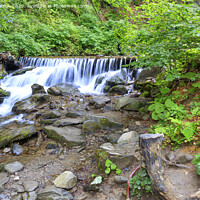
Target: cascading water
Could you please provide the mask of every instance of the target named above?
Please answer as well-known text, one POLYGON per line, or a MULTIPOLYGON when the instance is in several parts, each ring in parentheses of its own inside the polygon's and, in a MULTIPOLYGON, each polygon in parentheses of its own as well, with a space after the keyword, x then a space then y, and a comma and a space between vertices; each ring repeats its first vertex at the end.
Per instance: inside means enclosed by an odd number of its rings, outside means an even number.
MULTIPOLYGON (((60 58, 20 58, 20 62, 22 63, 24 67, 29 67, 27 66, 35 67, 34 69, 25 73, 21 75, 13 76, 11 74, 4 78, 1 82, 1 87, 6 90, 11 92, 10 97, 6 98, 0 106, 0 116, 4 116, 10 114, 14 103, 27 97, 31 96, 31 85, 37 83, 44 86, 46 89, 51 86, 61 83, 72 83, 80 87, 79 90, 83 93, 102 93, 102 88, 107 78, 115 74, 120 72, 122 64, 127 64, 127 58, 101 58, 97 59, 93 58, 68 58, 64 59, 60 58), (99 74, 107 76, 106 77, 99 87, 95 87, 95 83, 97 78, 99 74)), ((128 63, 131 63, 129 58, 128 63)))

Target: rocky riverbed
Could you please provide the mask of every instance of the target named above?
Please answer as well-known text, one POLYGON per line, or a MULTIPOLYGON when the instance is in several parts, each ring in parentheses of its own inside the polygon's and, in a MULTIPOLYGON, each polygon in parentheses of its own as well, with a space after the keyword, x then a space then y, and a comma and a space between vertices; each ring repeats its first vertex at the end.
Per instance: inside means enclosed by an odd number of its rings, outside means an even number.
MULTIPOLYGON (((0 198, 5 200, 12 199, 26 200, 41 199, 45 200, 50 199, 77 200, 88 199, 109 200, 126 199, 125 193, 127 180, 132 171, 139 165, 143 165, 143 158, 140 153, 139 138, 141 134, 148 133, 148 129, 151 124, 150 118, 147 112, 143 109, 151 99, 134 97, 136 96, 132 94, 123 96, 117 95, 110 96, 81 94, 78 89, 68 84, 50 87, 47 94, 38 84, 32 87, 33 95, 26 99, 16 103, 13 107, 13 112, 17 114, 24 114, 24 119, 23 124, 15 121, 0 126, 0 160, 1 164, 0 183, 0 198), (99 150, 106 152, 106 157, 113 161, 122 172, 119 179, 114 172, 107 176, 102 170, 103 165, 98 155, 99 150), (90 183, 93 181, 92 174, 101 174, 103 178, 103 182, 99 185, 91 187, 90 183)), ((200 178, 196 175, 195 168, 191 163, 193 156, 200 150, 196 149, 181 149, 174 151, 169 150, 165 148, 162 154, 165 162, 165 173, 174 186, 176 196, 174 199, 182 200, 191 199, 200 199, 198 191, 200 178)), ((158 200, 165 199, 155 192, 147 197, 146 194, 142 194, 142 199, 158 200)))

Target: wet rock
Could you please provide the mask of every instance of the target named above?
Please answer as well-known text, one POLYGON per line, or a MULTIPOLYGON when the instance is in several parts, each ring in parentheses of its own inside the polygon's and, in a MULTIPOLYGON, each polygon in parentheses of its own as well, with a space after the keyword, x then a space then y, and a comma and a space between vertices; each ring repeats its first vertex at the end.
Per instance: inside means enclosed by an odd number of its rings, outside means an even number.
POLYGON ((21 170, 24 168, 23 164, 19 163, 21 162, 16 161, 15 162, 7 164, 6 166, 5 164, 5 169, 8 173, 12 174, 21 170))
POLYGON ((104 130, 120 129, 124 126, 120 123, 111 121, 104 117, 94 116, 87 116, 86 119, 86 121, 84 121, 82 128, 85 132, 90 134, 96 132, 96 131, 101 129, 104 130))
POLYGON ((62 127, 66 126, 75 125, 82 124, 83 122, 83 120, 79 118, 80 119, 75 119, 68 118, 64 119, 58 120, 54 123, 54 126, 58 127, 62 127))
POLYGON ((46 146, 45 148, 48 149, 55 149, 59 148, 59 145, 57 143, 53 142, 49 142, 46 146))
POLYGON ((127 178, 123 176, 115 176, 114 181, 115 179, 115 182, 120 184, 125 183, 129 182, 128 181, 128 178, 127 178))
POLYGON ((128 92, 127 88, 125 86, 121 85, 119 85, 112 87, 109 91, 109 93, 117 94, 122 95, 129 93, 128 92))
POLYGON ((120 73, 118 73, 108 79, 106 81, 106 85, 108 85, 112 87, 118 85, 124 85, 125 83, 124 79, 123 81, 124 78, 122 74, 120 73))
POLYGON ((0 187, 7 183, 9 181, 9 177, 7 173, 3 172, 1 173, 0 174, 0 187))
POLYGON ((33 96, 35 94, 45 94, 46 92, 43 86, 35 83, 35 85, 34 83, 31 87, 33 96))
POLYGON ((28 181, 24 181, 23 184, 25 191, 30 192, 35 190, 39 185, 37 181, 27 180, 28 181))
POLYGON ((72 84, 65 83, 61 83, 59 84, 58 84, 49 88, 48 88, 47 92, 52 95, 58 96, 67 95, 78 93, 80 92, 78 88, 79 87, 72 84))
POLYGON ((77 178, 73 173, 69 171, 65 171, 65 172, 61 174, 54 180, 54 184, 55 186, 60 188, 69 189, 73 188, 76 184, 77 180, 77 178))
POLYGON ((129 104, 133 101, 133 98, 128 97, 130 96, 125 96, 123 97, 117 98, 114 103, 115 103, 115 109, 118 110, 119 110, 125 106, 129 104))
POLYGON ((61 115, 59 111, 53 110, 55 111, 46 112, 46 113, 42 115, 42 119, 56 119, 60 117, 61 117, 61 115))
POLYGON ((18 128, 17 126, 8 124, 2 128, 0 128, 0 148, 1 148, 16 141, 18 141, 24 139, 29 138, 36 134, 37 132, 34 126, 30 125, 22 125, 18 128))
POLYGON ((16 192, 21 193, 25 192, 24 187, 23 186, 18 184, 14 184, 13 186, 12 184, 12 187, 16 192))
POLYGON ((89 191, 98 192, 100 188, 99 187, 99 186, 92 184, 94 185, 84 185, 83 190, 88 192, 89 191))
MULTIPOLYGON (((140 159, 140 155, 138 151, 138 146, 139 145, 130 143, 131 144, 122 144, 124 145, 117 144, 105 143, 99 147, 101 148, 101 149, 109 154, 109 158, 112 162, 116 164, 119 169, 122 169, 129 166, 131 164, 138 161, 140 159)), ((102 159, 102 165, 100 162, 98 165, 99 169, 104 168, 105 162, 106 161, 102 159)))
POLYGON ((184 164, 189 163, 193 160, 193 156, 192 156, 188 154, 183 154, 185 155, 182 155, 177 158, 176 159, 175 161, 180 164, 184 164))
POLYGON ((83 144, 85 142, 84 137, 81 133, 81 129, 80 129, 73 127, 67 126, 69 127, 64 127, 60 128, 60 127, 49 126, 45 126, 43 129, 44 132, 48 137, 53 139, 60 143, 66 143, 68 147, 69 146, 73 146, 83 144))
POLYGON ((21 155, 19 154, 23 153, 23 151, 24 151, 22 146, 18 144, 14 144, 12 148, 12 150, 13 154, 17 155, 21 155))
POLYGON ((10 96, 10 92, 6 91, 1 88, 0 89, 0 104, 3 103, 4 98, 10 96))
POLYGON ((11 75, 13 76, 20 75, 26 73, 27 71, 31 71, 36 68, 32 67, 25 67, 27 68, 20 69, 16 71, 11 75))
POLYGON ((106 85, 103 89, 104 94, 105 93, 108 93, 111 87, 112 86, 106 85))
POLYGON ((172 161, 175 159, 175 156, 173 152, 171 150, 169 153, 165 155, 166 159, 171 162, 172 161))
POLYGON ((118 139, 117 143, 120 144, 128 144, 132 143, 134 146, 134 144, 139 142, 139 135, 138 133, 134 131, 130 131, 130 132, 125 133, 118 139))

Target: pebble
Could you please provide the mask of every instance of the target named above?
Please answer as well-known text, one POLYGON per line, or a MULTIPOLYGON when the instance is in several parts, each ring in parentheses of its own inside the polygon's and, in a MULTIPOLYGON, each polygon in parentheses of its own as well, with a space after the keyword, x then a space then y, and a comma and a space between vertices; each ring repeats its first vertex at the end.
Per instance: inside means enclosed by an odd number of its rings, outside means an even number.
POLYGON ((12 186, 13 190, 14 188, 16 192, 21 193, 25 192, 25 191, 23 186, 18 184, 15 184, 12 186))
POLYGON ((55 149, 59 148, 59 145, 55 143, 51 142, 53 143, 48 143, 45 148, 48 149, 55 149))
POLYGON ((137 126, 141 126, 141 123, 139 121, 135 121, 135 123, 137 126))
POLYGON ((19 176, 15 176, 14 179, 14 181, 19 181, 20 177, 19 176))
POLYGON ((170 150, 169 154, 168 154, 165 156, 168 161, 173 161, 175 158, 175 156, 173 152, 171 151, 170 150))
POLYGON ((76 195, 74 198, 74 200, 83 200, 87 198, 87 194, 83 193, 82 194, 76 195))
POLYGON ((12 150, 13 154, 17 155, 21 155, 19 154, 23 153, 23 151, 24 151, 22 146, 17 144, 14 144, 13 148, 12 146, 12 150))
POLYGON ((124 133, 129 131, 129 128, 127 128, 123 130, 124 133))
POLYGON ((120 184, 125 183, 127 183, 128 180, 129 179, 123 176, 115 176, 115 179, 114 177, 115 182, 120 184))
POLYGON ((3 153, 7 153, 11 151, 11 148, 5 148, 3 151, 3 153))
POLYGON ((21 170, 24 168, 24 165, 17 161, 15 161, 15 162, 7 164, 6 166, 5 164, 5 169, 8 173, 12 174, 21 170))
POLYGON ((29 181, 24 181, 23 183, 25 190, 25 191, 30 192, 34 191, 39 185, 37 181, 27 180, 29 181))

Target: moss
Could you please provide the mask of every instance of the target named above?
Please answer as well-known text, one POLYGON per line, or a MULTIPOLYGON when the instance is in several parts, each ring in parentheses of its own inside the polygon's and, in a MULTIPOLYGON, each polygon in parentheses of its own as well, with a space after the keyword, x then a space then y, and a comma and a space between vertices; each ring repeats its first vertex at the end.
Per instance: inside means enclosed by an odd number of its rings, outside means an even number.
POLYGON ((142 97, 149 97, 150 94, 149 91, 145 91, 139 96, 142 97))
POLYGON ((101 127, 98 122, 92 120, 88 120, 87 122, 86 120, 82 126, 82 128, 85 132, 90 134, 96 132, 96 131, 101 129, 101 127))
POLYGON ((98 168, 100 171, 100 172, 104 172, 106 168, 105 165, 106 159, 110 158, 109 157, 109 154, 105 151, 104 151, 101 149, 97 149, 96 152, 96 157, 98 168))

